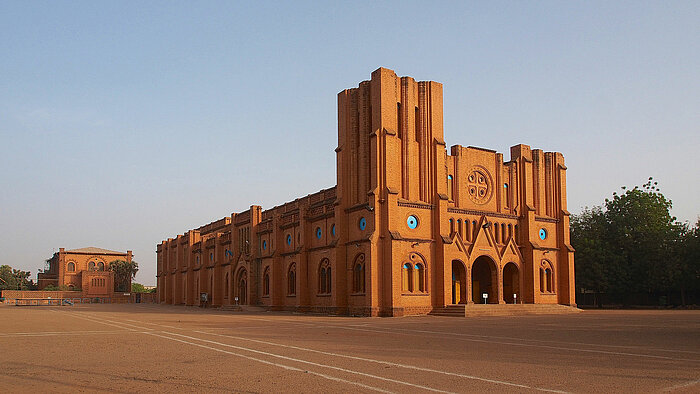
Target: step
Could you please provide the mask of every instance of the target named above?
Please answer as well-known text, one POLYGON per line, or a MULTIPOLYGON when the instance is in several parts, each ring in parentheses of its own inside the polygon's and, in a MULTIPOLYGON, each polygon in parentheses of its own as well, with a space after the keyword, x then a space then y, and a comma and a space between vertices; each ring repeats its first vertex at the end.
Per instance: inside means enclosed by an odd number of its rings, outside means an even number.
POLYGON ((564 305, 554 304, 470 304, 468 305, 451 305, 441 308, 436 308, 428 314, 436 316, 457 316, 461 317, 465 316, 469 317, 482 316, 513 316, 532 315, 565 314, 578 313, 582 311, 577 308, 564 305))
POLYGON ((263 307, 258 306, 246 305, 225 305, 218 308, 223 311, 240 312, 265 312, 267 309, 263 307))

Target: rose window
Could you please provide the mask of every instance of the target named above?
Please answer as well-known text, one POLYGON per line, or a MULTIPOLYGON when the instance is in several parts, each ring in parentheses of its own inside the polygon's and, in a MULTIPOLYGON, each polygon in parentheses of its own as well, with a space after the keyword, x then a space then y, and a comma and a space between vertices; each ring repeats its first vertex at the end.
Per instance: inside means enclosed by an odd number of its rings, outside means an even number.
POLYGON ((467 184, 468 192, 470 199, 474 202, 478 204, 482 204, 487 202, 490 196, 490 187, 488 178, 485 174, 478 170, 473 170, 468 176, 467 180, 468 180, 467 184))

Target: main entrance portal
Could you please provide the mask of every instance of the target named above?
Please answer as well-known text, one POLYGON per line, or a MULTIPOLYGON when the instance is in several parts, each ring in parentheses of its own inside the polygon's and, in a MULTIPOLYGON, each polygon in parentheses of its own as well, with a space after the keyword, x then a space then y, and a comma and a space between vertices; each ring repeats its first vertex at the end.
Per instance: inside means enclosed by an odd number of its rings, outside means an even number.
POLYGON ((464 263, 458 260, 452 260, 452 304, 467 304, 467 284, 466 273, 464 263))
POLYGON ((483 294, 488 294, 487 303, 492 304, 498 304, 497 282, 498 284, 496 266, 492 259, 486 256, 479 256, 472 265, 471 275, 472 287, 472 299, 474 303, 483 304, 484 302, 483 294))

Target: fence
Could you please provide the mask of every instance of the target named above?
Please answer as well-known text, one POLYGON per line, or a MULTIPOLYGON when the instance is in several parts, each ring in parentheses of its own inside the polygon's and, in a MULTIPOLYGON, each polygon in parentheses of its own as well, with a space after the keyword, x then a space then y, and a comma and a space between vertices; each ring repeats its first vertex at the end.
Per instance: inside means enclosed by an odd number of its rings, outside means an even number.
POLYGON ((102 304, 127 303, 156 303, 156 293, 116 293, 109 296, 88 296, 79 291, 32 291, 10 290, 3 290, 0 294, 0 299, 4 299, 5 304, 10 304, 26 306, 53 305, 61 305, 63 300, 67 300, 69 304, 89 304, 98 303, 102 304))

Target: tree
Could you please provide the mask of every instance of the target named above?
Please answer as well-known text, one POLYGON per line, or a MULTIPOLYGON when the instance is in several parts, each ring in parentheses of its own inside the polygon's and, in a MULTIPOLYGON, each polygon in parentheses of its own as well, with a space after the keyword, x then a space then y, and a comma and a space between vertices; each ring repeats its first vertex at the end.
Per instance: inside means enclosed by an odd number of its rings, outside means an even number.
POLYGON ((135 276, 138 271, 138 264, 134 261, 128 262, 124 260, 116 260, 109 263, 109 270, 114 272, 114 285, 115 291, 124 292, 129 291, 131 282, 135 277, 135 276))
POLYGON ((146 293, 147 291, 143 285, 139 283, 135 283, 135 282, 131 284, 131 292, 138 293, 146 293))
POLYGON ((605 293, 626 304, 630 295, 644 293, 651 296, 681 291, 682 303, 686 303, 684 289, 696 288, 698 260, 692 248, 696 242, 687 226, 677 221, 670 213, 672 202, 662 194, 652 177, 643 186, 630 189, 622 186, 622 194, 614 193, 612 199, 606 199, 603 207, 586 208, 581 214, 571 216, 571 240, 576 252, 576 276, 579 287, 599 293, 605 293))
POLYGON ((678 266, 676 268, 678 273, 674 279, 674 286, 680 289, 681 300, 682 306, 687 304, 686 293, 689 291, 696 293, 700 292, 700 217, 692 228, 686 225, 683 229, 680 242, 677 245, 677 253, 680 257, 678 266))
POLYGON ((614 254, 608 233, 609 227, 605 213, 601 207, 593 207, 592 209, 586 208, 580 215, 572 215, 570 224, 571 242, 576 250, 576 282, 579 288, 594 292, 594 304, 600 306, 602 300, 598 297, 602 293, 609 293, 616 289, 616 284, 624 281, 625 272, 620 269, 619 256, 614 254))
POLYGON ((0 268, 0 290, 30 290, 34 289, 35 285, 30 279, 31 274, 30 271, 24 271, 13 268, 7 265, 2 265, 0 268))

